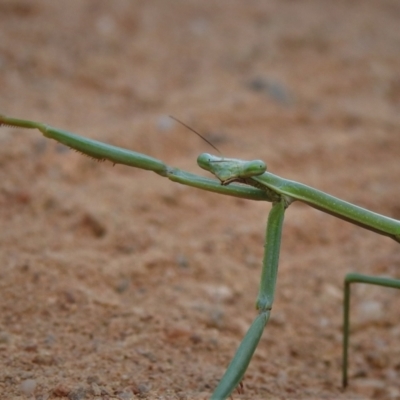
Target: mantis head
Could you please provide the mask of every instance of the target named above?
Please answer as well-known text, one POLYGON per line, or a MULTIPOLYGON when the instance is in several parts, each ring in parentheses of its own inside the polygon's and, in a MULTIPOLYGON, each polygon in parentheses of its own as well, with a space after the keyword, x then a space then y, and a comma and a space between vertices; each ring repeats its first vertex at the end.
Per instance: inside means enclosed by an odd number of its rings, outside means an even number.
POLYGON ((245 161, 237 159, 219 157, 207 153, 203 153, 198 156, 197 162, 200 167, 210 172, 214 175, 221 181, 222 185, 226 185, 232 182, 261 175, 265 172, 267 168, 265 163, 260 160, 245 161))

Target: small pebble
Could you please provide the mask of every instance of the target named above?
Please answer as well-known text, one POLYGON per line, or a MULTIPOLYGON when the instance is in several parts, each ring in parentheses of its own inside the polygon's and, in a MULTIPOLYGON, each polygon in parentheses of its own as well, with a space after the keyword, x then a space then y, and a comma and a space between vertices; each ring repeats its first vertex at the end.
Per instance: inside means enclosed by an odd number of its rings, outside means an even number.
POLYGON ((97 383, 93 382, 92 382, 91 386, 92 392, 92 394, 96 396, 100 396, 102 392, 101 393, 101 389, 97 383))
POLYGON ((382 303, 379 302, 374 300, 368 300, 370 301, 365 301, 360 304, 357 311, 358 311, 358 316, 360 320, 361 321, 365 323, 368 322, 376 322, 380 320, 384 315, 382 303))
POLYGON ((118 293, 122 293, 126 291, 129 287, 130 283, 130 280, 125 278, 122 278, 117 284, 115 288, 115 291, 118 293))
POLYGON ((147 393, 151 389, 151 385, 143 383, 142 383, 137 386, 137 387, 139 394, 143 395, 143 394, 147 393))
POLYGON ((125 390, 117 394, 119 400, 132 400, 134 399, 134 395, 131 389, 125 389, 125 390))
POLYGON ((227 302, 233 299, 234 295, 234 293, 232 289, 225 285, 215 285, 207 284, 209 285, 204 285, 204 288, 208 295, 214 300, 218 301, 227 302))
POLYGON ((83 400, 86 396, 86 390, 82 387, 78 387, 78 388, 73 390, 69 392, 67 397, 68 397, 69 400, 83 400))
POLYGON ((57 397, 67 397, 71 390, 70 389, 70 388, 62 384, 59 384, 53 389, 52 394, 57 397))
POLYGON ((256 77, 247 82, 248 88, 254 91, 264 93, 278 103, 285 106, 289 106, 293 104, 294 100, 292 95, 284 84, 275 80, 270 78, 260 77, 256 77))
POLYGON ((7 344, 9 343, 11 339, 11 335, 6 332, 2 331, 0 333, 0 344, 7 344))
POLYGON ((170 131, 172 128, 174 124, 174 120, 168 116, 167 115, 163 115, 159 117, 157 121, 157 126, 158 130, 163 131, 170 131))
POLYGON ((202 36, 209 31, 209 21, 204 18, 201 17, 194 19, 189 23, 189 27, 192 33, 199 37, 202 36))
POLYGON ((272 313, 270 320, 270 324, 277 326, 283 326, 286 324, 287 320, 287 319, 284 312, 281 311, 279 312, 272 313))
POLYGON ((27 379, 23 381, 22 381, 20 385, 20 391, 27 396, 31 396, 35 390, 37 383, 35 379, 27 379))
POLYGON ((352 387, 359 393, 370 398, 382 398, 384 394, 385 388, 385 382, 381 380, 375 379, 361 379, 352 381, 352 387))
POLYGON ((219 329, 222 328, 224 321, 224 311, 218 308, 213 308, 210 313, 209 326, 212 327, 219 329))
POLYGON ((113 18, 112 18, 108 15, 102 15, 96 22, 96 24, 97 32, 105 36, 109 36, 115 32, 116 28, 116 24, 113 18))
POLYGON ((187 268, 188 268, 189 264, 187 257, 183 254, 179 254, 176 259, 176 261, 179 267, 184 269, 187 268))

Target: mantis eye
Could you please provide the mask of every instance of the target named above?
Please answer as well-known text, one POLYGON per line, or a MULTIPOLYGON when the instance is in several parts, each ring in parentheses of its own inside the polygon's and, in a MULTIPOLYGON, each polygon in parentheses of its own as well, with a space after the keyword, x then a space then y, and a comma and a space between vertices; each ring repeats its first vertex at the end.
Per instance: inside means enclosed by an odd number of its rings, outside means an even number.
POLYGON ((240 176, 244 178, 247 177, 257 176, 263 174, 266 170, 267 169, 266 165, 263 161, 259 160, 253 160, 255 161, 250 161, 245 163, 242 168, 242 170, 240 174, 240 176))

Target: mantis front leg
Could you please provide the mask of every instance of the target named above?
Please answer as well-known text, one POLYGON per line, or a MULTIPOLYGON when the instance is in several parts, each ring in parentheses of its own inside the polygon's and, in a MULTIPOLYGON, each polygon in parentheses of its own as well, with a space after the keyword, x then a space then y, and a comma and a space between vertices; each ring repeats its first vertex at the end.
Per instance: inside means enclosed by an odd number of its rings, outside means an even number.
POLYGON ((283 223, 286 204, 282 198, 280 202, 274 203, 268 217, 266 233, 266 239, 261 277, 260 287, 256 305, 259 314, 255 319, 246 334, 229 366, 212 396, 210 400, 219 400, 227 398, 240 383, 245 373, 256 348, 261 338, 264 329, 269 319, 274 297, 278 267, 283 223))

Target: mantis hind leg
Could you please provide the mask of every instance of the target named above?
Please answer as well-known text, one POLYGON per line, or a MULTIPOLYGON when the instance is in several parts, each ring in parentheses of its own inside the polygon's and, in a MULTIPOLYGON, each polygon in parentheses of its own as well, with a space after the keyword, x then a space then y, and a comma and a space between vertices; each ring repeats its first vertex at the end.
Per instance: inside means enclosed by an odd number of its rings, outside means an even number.
POLYGON ((346 275, 344 282, 345 283, 344 292, 344 304, 343 337, 343 353, 342 376, 342 383, 343 387, 346 387, 348 383, 348 355, 349 337, 350 331, 349 327, 350 321, 349 322, 350 314, 350 287, 351 283, 362 283, 394 288, 400 289, 400 280, 388 278, 370 276, 356 273, 350 273, 346 275))

